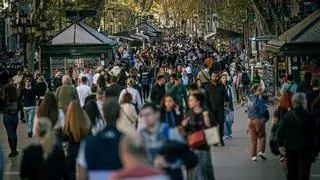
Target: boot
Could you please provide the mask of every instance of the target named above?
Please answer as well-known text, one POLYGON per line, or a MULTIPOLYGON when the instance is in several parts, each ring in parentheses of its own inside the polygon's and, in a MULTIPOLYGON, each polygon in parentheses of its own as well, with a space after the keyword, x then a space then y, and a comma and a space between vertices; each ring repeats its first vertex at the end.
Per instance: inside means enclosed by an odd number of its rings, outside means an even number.
POLYGON ((18 152, 16 151, 17 143, 17 139, 16 138, 14 139, 9 140, 9 144, 11 152, 9 155, 9 158, 12 158, 18 155, 18 152))

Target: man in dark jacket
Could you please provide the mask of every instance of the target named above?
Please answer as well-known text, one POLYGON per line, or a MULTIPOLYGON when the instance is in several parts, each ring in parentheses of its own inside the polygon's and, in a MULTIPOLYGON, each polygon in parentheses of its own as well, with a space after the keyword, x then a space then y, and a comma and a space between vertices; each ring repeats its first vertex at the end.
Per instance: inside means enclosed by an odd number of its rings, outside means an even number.
POLYGON ((214 124, 218 124, 219 128, 220 142, 221 146, 224 146, 224 142, 223 138, 224 134, 225 112, 225 107, 228 107, 229 101, 227 93, 226 88, 220 83, 218 74, 214 73, 212 73, 212 84, 210 84, 206 90, 207 102, 209 112, 210 111, 212 118, 212 120, 214 124))
POLYGON ((85 100, 84 106, 83 108, 87 113, 92 125, 94 125, 97 120, 99 120, 100 116, 100 114, 96 101, 97 86, 93 85, 92 84, 91 90, 92 94, 88 96, 85 100))
POLYGON ((280 148, 279 149, 281 153, 286 155, 286 161, 288 172, 288 179, 301 180, 310 180, 310 173, 311 165, 314 159, 315 145, 314 143, 316 131, 315 126, 316 128, 315 120, 311 117, 310 117, 305 109, 307 105, 307 101, 305 95, 302 93, 296 93, 292 98, 292 102, 293 110, 289 112, 285 115, 284 119, 280 121, 277 133, 277 140, 280 148))
POLYGON ((163 75, 159 75, 157 78, 157 81, 154 87, 152 87, 151 94, 151 99, 152 103, 154 103, 156 105, 160 105, 160 103, 162 99, 162 98, 165 94, 166 93, 165 90, 165 79, 163 75))
POLYGON ((34 89, 31 85, 31 81, 32 81, 30 78, 26 78, 25 81, 25 86, 23 90, 22 88, 21 94, 21 98, 23 101, 23 106, 24 104, 23 110, 24 108, 24 114, 27 119, 27 127, 28 137, 31 138, 33 134, 32 129, 33 131, 33 125, 36 108, 36 100, 39 99, 38 93, 35 88, 34 89))
POLYGON ((107 97, 112 97, 110 96, 118 97, 118 99, 121 92, 124 88, 124 87, 119 84, 118 85, 117 78, 118 77, 111 77, 110 81, 111 85, 111 86, 107 88, 105 93, 107 97))

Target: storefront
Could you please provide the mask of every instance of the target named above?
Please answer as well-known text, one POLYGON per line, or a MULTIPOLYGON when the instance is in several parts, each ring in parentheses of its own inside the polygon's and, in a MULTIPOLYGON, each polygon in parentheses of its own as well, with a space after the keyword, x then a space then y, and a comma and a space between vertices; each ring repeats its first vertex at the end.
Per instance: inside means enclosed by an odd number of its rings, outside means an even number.
POLYGON ((95 69, 100 66, 108 64, 109 62, 113 60, 113 47, 109 45, 91 44, 87 44, 83 45, 50 45, 44 46, 43 53, 44 51, 43 64, 43 68, 44 72, 50 72, 51 75, 58 71, 65 72, 71 67, 76 67, 80 69, 95 69))
POLYGON ((50 44, 46 45, 42 47, 42 57, 41 66, 44 72, 48 72, 52 74, 58 71, 65 72, 71 67, 76 67, 79 69, 95 69, 99 66, 108 64, 108 62, 113 60, 114 52, 115 47, 116 49, 117 42, 110 39, 105 35, 95 30, 83 22, 77 22, 68 27, 63 31, 52 39, 50 44))
MULTIPOLYGON (((287 57, 288 61, 288 72, 289 74, 293 74, 296 79, 298 79, 303 80, 305 72, 311 72, 313 78, 319 78, 320 80, 320 49, 319 51, 320 43, 320 34, 319 32, 318 39, 319 37, 319 42, 293 42, 284 44, 284 45, 281 49, 282 52, 285 57, 287 57)), ((317 38, 317 36, 313 36, 313 38, 317 38)), ((319 22, 319 28, 320 26, 320 20, 319 22)))
POLYGON ((300 22, 281 35, 275 40, 270 40, 266 46, 266 50, 273 55, 276 63, 277 69, 277 77, 278 85, 280 85, 282 78, 289 74, 292 74, 297 82, 301 82, 303 80, 305 72, 311 72, 314 78, 319 78, 320 46, 320 10, 318 10, 310 15, 300 22))

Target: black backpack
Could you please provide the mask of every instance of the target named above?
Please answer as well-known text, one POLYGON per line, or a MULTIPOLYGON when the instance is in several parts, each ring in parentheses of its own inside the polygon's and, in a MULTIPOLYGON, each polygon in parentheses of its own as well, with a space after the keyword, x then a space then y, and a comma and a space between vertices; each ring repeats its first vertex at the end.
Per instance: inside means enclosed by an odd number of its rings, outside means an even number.
POLYGON ((246 86, 250 85, 250 78, 248 73, 246 72, 242 74, 241 81, 242 85, 246 86))
POLYGON ((10 115, 14 115, 13 116, 18 114, 19 110, 18 112, 18 103, 16 102, 8 102, 5 108, 5 112, 10 115))

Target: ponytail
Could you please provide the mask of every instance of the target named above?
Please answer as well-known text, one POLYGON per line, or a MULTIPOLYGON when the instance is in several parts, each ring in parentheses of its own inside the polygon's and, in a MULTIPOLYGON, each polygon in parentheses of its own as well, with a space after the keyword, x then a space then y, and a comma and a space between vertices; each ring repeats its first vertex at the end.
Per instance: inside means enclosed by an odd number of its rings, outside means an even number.
POLYGON ((55 145, 56 140, 55 135, 53 130, 51 121, 48 118, 44 117, 40 117, 36 125, 35 131, 37 138, 38 136, 40 140, 39 141, 41 145, 42 146, 44 159, 46 159, 49 157, 53 150, 55 145))

